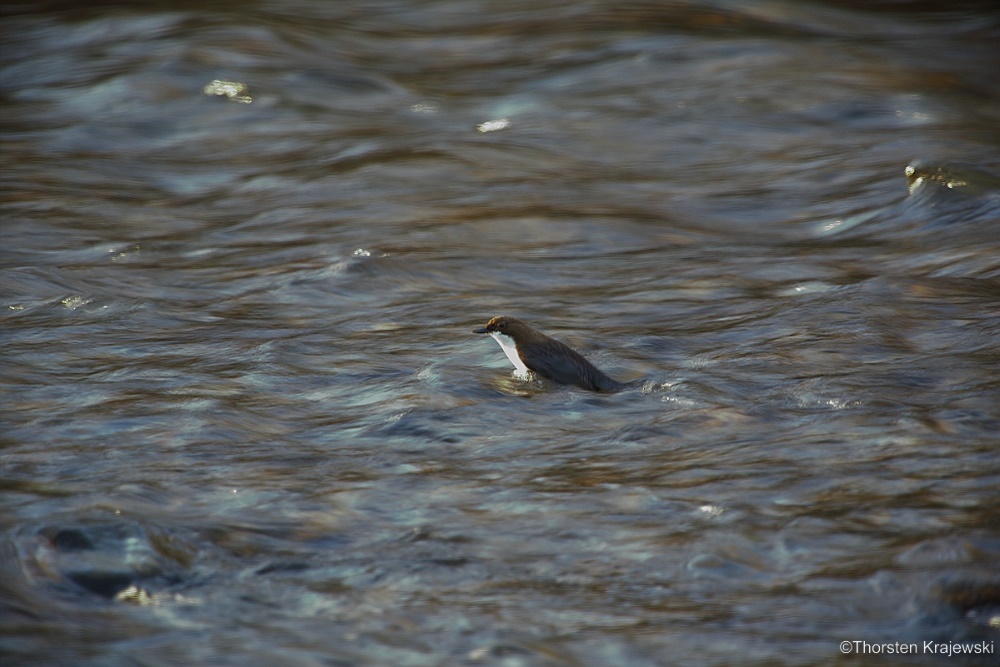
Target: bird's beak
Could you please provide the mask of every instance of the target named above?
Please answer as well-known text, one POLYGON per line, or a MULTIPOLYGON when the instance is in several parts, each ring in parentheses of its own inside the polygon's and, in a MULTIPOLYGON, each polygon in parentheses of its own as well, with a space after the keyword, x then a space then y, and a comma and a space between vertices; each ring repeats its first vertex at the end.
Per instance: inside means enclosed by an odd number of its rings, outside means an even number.
POLYGON ((487 328, 483 327, 484 328, 475 329, 474 328, 473 333, 482 334, 490 333, 489 332, 487 328))

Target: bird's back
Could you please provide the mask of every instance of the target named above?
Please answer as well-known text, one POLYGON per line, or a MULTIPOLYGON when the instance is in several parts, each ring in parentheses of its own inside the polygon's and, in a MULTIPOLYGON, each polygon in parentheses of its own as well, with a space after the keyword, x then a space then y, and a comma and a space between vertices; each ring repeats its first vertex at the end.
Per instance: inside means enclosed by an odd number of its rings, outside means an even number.
POLYGON ((611 392, 623 389, 627 386, 610 378, 573 349, 556 340, 547 337, 544 343, 527 343, 523 345, 521 357, 527 367, 538 375, 562 384, 570 384, 592 391, 611 392))

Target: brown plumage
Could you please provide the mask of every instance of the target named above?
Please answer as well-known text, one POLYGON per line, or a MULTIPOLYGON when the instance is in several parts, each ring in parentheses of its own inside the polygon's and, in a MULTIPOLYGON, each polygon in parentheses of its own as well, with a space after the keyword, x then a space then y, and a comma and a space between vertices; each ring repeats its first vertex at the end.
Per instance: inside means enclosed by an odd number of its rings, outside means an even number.
POLYGON ((499 316, 491 319, 484 328, 473 329, 474 333, 489 334, 497 340, 511 361, 519 371, 529 370, 542 377, 564 384, 571 384, 591 391, 610 392, 621 390, 628 385, 614 380, 595 367, 581 355, 563 343, 537 331, 521 320, 507 316, 499 316))

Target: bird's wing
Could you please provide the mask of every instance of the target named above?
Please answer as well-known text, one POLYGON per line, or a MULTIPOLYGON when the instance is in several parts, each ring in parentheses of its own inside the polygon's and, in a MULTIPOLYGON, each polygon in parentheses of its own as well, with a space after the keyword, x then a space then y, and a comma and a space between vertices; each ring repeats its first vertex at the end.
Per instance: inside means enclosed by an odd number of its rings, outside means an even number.
POLYGON ((521 356, 527 367, 538 375, 559 383, 576 385, 594 391, 609 391, 615 383, 579 354, 564 344, 551 340, 544 345, 536 344, 527 344, 521 356))

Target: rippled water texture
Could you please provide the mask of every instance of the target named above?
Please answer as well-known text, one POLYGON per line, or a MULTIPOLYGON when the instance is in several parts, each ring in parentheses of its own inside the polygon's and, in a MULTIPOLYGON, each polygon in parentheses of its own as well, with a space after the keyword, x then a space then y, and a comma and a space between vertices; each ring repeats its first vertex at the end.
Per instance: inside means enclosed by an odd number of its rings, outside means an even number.
POLYGON ((998 664, 1000 623, 1000 14, 992 2, 535 2, 386 0, 381 2, 5 3, 0 28, 2 155, 0 513, 0 655, 5 665, 466 665, 998 664), (470 331, 497 314, 515 315, 574 347, 613 377, 639 386, 610 396, 518 378, 497 344, 470 331), (923 642, 993 650, 992 654, 942 658, 923 642), (916 644, 916 656, 887 654, 892 642, 916 644))

